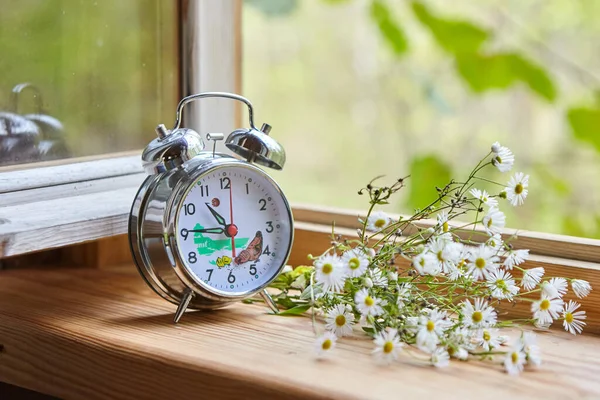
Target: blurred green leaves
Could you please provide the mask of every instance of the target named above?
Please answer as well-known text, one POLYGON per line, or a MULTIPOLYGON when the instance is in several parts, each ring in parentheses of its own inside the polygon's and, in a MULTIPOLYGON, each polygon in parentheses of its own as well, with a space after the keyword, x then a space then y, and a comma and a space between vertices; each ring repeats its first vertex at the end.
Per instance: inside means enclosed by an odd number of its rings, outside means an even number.
POLYGON ((546 70, 517 52, 508 52, 489 54, 482 51, 482 47, 489 38, 489 32, 469 22, 444 19, 434 15, 421 2, 414 2, 411 7, 417 19, 429 30, 439 46, 454 57, 459 75, 475 93, 480 93, 494 89, 506 89, 520 82, 524 83, 536 94, 549 101, 554 101, 557 95, 556 89, 546 70))
POLYGON ((579 107, 568 110, 567 117, 570 125, 576 138, 592 145, 596 148, 597 151, 600 151, 600 107, 592 108, 579 107))
POLYGON ((407 185, 410 189, 407 200, 408 206, 414 209, 425 205, 434 200, 438 197, 438 193, 435 191, 434 186, 444 186, 451 180, 451 168, 433 155, 426 156, 413 158, 410 165, 410 185, 407 185))
POLYGON ((418 20, 429 29, 437 42, 444 50, 452 54, 456 55, 464 53, 474 53, 478 51, 483 43, 487 40, 489 35, 487 31, 468 22, 448 20, 439 18, 431 14, 427 8, 421 3, 416 2, 412 4, 413 11, 418 20))
POLYGON ((272 17, 279 17, 287 15, 293 12, 297 8, 298 4, 298 0, 245 0, 246 4, 253 6, 257 8, 267 16, 272 17))
POLYGON ((375 22, 384 38, 395 54, 400 55, 404 54, 408 49, 408 42, 405 34, 398 23, 394 19, 389 8, 382 1, 376 0, 371 3, 370 12, 371 17, 375 22))

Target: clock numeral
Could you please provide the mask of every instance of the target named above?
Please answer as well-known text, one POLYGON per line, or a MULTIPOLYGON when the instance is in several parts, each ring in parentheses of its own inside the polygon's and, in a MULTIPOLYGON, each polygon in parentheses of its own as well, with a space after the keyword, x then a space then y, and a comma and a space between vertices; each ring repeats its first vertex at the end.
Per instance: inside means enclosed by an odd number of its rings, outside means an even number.
POLYGON ((229 283, 234 283, 236 279, 235 277, 232 273, 232 271, 230 271, 227 279, 229 283))
POLYGON ((249 270, 250 275, 256 275, 257 271, 256 266, 256 264, 251 264, 249 270))
POLYGON ((267 245, 265 249, 262 254, 264 254, 268 256, 271 255, 271 252, 268 245, 267 245))
POLYGON ((249 192, 249 184, 247 183, 245 184, 246 188, 246 193, 248 196, 249 192))
POLYGON ((272 221, 268 221, 266 222, 267 228, 265 229, 267 233, 272 233, 274 230, 272 221))
POLYGON ((188 203, 190 204, 184 204, 184 207, 183 205, 185 215, 191 215, 195 214, 196 209, 194 204, 192 203, 188 203))
POLYGON ((209 195, 209 189, 208 185, 200 185, 200 191, 201 197, 208 197, 209 195))
POLYGON ((180 233, 184 240, 187 240, 189 233, 187 229, 183 228, 184 229, 181 229, 180 233))
POLYGON ((206 280, 210 281, 212 276, 212 274, 214 270, 212 269, 207 269, 206 271, 209 275, 208 274, 208 279, 206 280))
POLYGON ((221 189, 229 189, 231 188, 230 184, 231 184, 230 178, 226 177, 222 178, 220 178, 220 181, 221 189))
POLYGON ((197 262, 197 257, 195 252, 190 252, 188 255, 188 262, 192 263, 193 264, 197 262))
POLYGON ((261 199, 257 202, 261 205, 260 211, 266 211, 266 207, 267 201, 265 199, 261 199))

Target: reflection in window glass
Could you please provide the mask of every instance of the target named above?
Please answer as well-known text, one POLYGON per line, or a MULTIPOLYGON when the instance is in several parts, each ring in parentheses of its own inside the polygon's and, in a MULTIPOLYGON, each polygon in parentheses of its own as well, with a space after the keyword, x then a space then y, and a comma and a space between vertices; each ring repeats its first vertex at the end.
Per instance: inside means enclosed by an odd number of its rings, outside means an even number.
POLYGON ((153 129, 157 122, 166 119, 170 120, 178 98, 176 3, 157 0, 120 1, 116 0, 0 0, 0 128, 0 165, 4 165, 100 154, 141 148, 154 137, 153 129))
MULTIPOLYGON (((444 184, 450 176, 462 177, 486 152, 495 140, 512 149, 517 155, 517 170, 530 174, 530 196, 521 208, 504 207, 511 227, 600 238, 600 104, 596 96, 600 83, 600 54, 597 49, 600 32, 600 2, 558 2, 486 0, 474 2, 469 0, 408 2, 399 0, 299 1, 246 0, 243 13, 244 65, 244 92, 255 104, 258 113, 273 126, 273 135, 286 146, 288 161, 284 172, 277 177, 292 201, 366 209, 365 199, 355 193, 373 177, 384 174, 389 181, 412 173, 411 185, 386 211, 411 213, 413 208, 425 205, 435 184, 444 184)), ((490 178, 504 183, 509 177, 490 170, 490 178)), ((494 190, 483 182, 481 189, 494 190)))

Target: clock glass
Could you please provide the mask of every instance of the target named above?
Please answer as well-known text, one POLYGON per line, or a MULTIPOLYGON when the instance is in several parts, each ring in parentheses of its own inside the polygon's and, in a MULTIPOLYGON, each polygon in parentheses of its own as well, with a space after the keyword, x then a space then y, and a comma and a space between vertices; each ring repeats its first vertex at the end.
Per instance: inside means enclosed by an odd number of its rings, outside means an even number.
POLYGON ((280 270, 287 258, 292 240, 292 216, 287 202, 272 179, 258 169, 241 165, 217 167, 202 175, 197 179, 184 196, 176 216, 176 232, 177 250, 184 265, 196 280, 214 292, 232 295, 250 293, 264 287, 280 270))

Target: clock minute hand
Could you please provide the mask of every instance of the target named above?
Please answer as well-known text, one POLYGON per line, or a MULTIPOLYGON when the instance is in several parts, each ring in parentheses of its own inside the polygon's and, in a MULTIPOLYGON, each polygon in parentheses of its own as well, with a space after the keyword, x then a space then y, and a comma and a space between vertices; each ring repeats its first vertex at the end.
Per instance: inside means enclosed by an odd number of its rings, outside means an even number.
POLYGON ((224 229, 222 228, 205 228, 203 229, 193 229, 187 230, 187 232, 202 233, 220 234, 224 233, 224 229))
POLYGON ((225 219, 218 213, 207 203, 205 203, 211 213, 215 218, 218 224, 223 226, 224 227, 227 225, 225 219))

